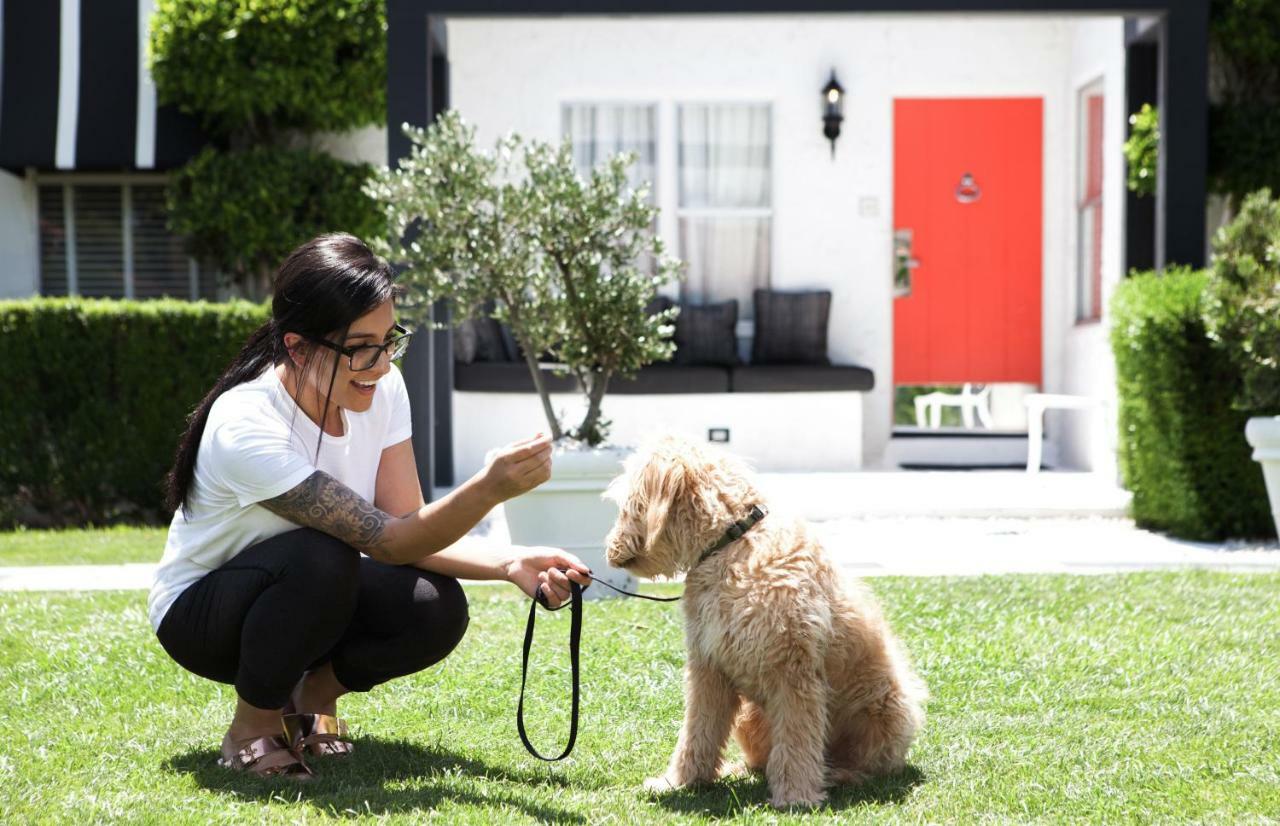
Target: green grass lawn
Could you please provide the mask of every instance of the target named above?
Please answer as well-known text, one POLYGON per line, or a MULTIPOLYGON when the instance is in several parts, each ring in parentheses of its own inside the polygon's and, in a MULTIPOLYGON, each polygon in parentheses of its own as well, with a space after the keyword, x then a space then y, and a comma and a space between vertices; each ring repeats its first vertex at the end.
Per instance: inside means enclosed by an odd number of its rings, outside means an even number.
POLYGON ((116 526, 107 528, 55 530, 20 530, 0 533, 0 566, 21 566, 158 562, 163 552, 167 528, 116 526))
MULTIPOLYGON (((639 784, 662 769, 674 743, 682 706, 680 608, 636 601, 587 604, 583 648, 583 706, 578 746, 570 761, 549 767, 526 756, 514 730, 520 647, 527 605, 508 588, 472 588, 472 624, 455 655, 436 668, 343 702, 343 715, 353 723, 358 748, 349 762, 322 761, 316 781, 305 786, 235 776, 213 765, 234 694, 182 671, 167 658, 147 629, 142 594, 0 594, 0 823, 125 821, 162 823, 372 821, 635 823, 729 819, 735 822, 973 822, 977 821, 1236 822, 1280 817, 1280 575, 1167 572, 1100 577, 1028 576, 977 578, 876 579, 872 583, 932 691, 928 721, 904 774, 865 787, 836 789, 817 813, 779 815, 769 808, 763 779, 748 778, 650 799, 639 784)), ((568 715, 567 612, 540 618, 527 715, 532 739, 547 753, 564 744, 568 715)))

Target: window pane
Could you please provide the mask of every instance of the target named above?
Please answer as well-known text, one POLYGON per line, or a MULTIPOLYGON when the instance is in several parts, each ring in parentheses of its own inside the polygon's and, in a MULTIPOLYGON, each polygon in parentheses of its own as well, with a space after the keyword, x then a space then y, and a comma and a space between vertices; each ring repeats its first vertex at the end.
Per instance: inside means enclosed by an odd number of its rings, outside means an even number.
POLYGON ((181 239, 171 234, 167 228, 163 185, 132 185, 132 220, 135 296, 141 298, 168 296, 189 299, 191 292, 187 257, 181 239))
POLYGON ((1077 224, 1076 321, 1098 320, 1101 316, 1102 290, 1102 269, 1101 265, 1103 196, 1103 117, 1104 99, 1100 84, 1093 84, 1079 93, 1077 105, 1077 224))
POLYGON ((679 106, 679 206, 683 208, 768 208, 771 204, 771 146, 769 105, 757 104, 688 104, 679 106))
POLYGON ((575 103, 564 105, 562 110, 563 132, 572 142, 575 165, 580 175, 587 177, 593 168, 611 156, 621 152, 633 153, 638 157, 628 173, 628 181, 634 189, 648 183, 650 190, 650 202, 654 203, 654 191, 656 180, 656 110, 652 105, 575 103))
POLYGON ((771 252, 771 219, 748 217, 684 217, 679 220, 680 246, 682 257, 688 266, 688 275, 681 288, 683 300, 695 304, 737 299, 740 320, 753 318, 753 289, 767 287, 769 283, 771 252))
POLYGON ((75 219, 77 282, 79 295, 99 297, 121 297, 124 289, 123 269, 122 187, 118 185, 77 185, 73 187, 75 219))
POLYGON ((40 256, 40 293, 47 296, 66 296, 67 292, 66 224, 64 214, 64 195, 63 186, 59 184, 38 185, 38 213, 40 256))

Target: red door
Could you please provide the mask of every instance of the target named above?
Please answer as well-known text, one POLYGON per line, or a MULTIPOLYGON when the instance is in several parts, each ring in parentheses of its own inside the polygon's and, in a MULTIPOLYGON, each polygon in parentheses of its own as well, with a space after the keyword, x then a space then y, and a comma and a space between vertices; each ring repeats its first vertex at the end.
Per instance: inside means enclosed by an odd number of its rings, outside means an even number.
POLYGON ((1041 384, 1042 100, 1031 99, 897 99, 894 103, 894 229, 911 229, 913 259, 910 293, 894 299, 894 381, 900 385, 1012 382, 1041 384))

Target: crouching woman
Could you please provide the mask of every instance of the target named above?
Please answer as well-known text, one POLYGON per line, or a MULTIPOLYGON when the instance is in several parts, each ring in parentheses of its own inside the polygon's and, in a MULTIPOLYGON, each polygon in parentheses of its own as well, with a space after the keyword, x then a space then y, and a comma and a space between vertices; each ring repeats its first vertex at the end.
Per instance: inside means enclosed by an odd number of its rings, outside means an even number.
POLYGON ((174 514, 149 599, 149 618, 162 646, 176 662, 197 675, 236 686, 237 705, 221 745, 221 765, 258 774, 307 778, 309 756, 346 755, 353 749, 336 709, 340 696, 426 669, 451 653, 468 627, 467 601, 457 578, 509 580, 529 596, 542 584, 553 606, 569 596, 569 578, 586 585, 586 567, 572 555, 551 548, 480 548, 458 542, 496 504, 540 485, 550 475, 550 440, 538 437, 497 450, 486 468, 438 501, 425 505, 412 449, 409 399, 394 360, 404 351, 409 336, 395 322, 393 270, 356 238, 341 234, 318 237, 293 251, 277 272, 270 320, 255 332, 190 417, 168 479, 168 498, 174 514))

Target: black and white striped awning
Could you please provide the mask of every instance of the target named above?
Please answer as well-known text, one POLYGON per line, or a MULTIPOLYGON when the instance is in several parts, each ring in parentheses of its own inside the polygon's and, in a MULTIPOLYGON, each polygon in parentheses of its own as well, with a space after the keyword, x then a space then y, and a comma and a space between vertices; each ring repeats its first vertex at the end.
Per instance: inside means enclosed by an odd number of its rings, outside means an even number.
POLYGON ((146 44, 154 0, 2 0, 3 47, 0 83, 0 168, 80 171, 163 170, 179 166, 198 151, 206 140, 194 120, 170 106, 157 107, 155 88, 145 64, 146 44))

